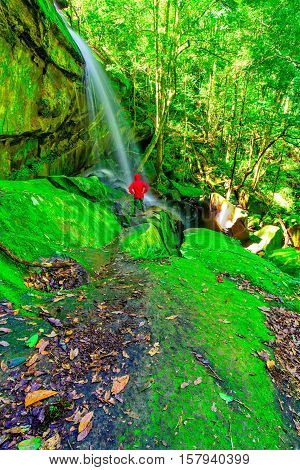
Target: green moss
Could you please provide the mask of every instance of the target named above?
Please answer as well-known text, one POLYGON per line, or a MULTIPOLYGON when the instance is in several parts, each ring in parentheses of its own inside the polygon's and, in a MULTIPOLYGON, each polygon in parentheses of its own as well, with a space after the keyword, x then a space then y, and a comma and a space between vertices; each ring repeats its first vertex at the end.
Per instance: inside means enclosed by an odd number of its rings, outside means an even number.
MULTIPOLYGON (((111 211, 110 204, 105 188, 98 180, 90 181, 83 178, 75 178, 68 181, 73 188, 81 187, 81 193, 75 193, 56 188, 49 181, 44 179, 22 182, 0 181, 0 215, 1 219, 0 238, 2 243, 21 259, 32 261, 59 255, 71 257, 82 263, 88 269, 92 269, 94 261, 90 255, 90 250, 103 253, 103 247, 113 241, 120 231, 120 225, 111 211), (98 195, 95 203, 84 195, 88 193, 98 195)), ((18 266, 5 256, 1 255, 1 296, 13 300, 20 300, 20 296, 26 292, 22 280, 26 271, 22 267, 18 266)))
POLYGON ((176 226, 176 222, 171 214, 166 211, 159 211, 158 213, 154 213, 151 217, 147 218, 148 222, 154 225, 157 229, 160 234, 162 240, 167 251, 169 255, 173 255, 178 253, 177 249, 180 243, 179 239, 178 230, 176 226))
POLYGON ((121 250, 129 254, 129 256, 135 259, 155 259, 164 258, 177 253, 177 247, 179 243, 179 239, 176 230, 175 223, 170 214, 166 212, 160 211, 146 218, 147 222, 130 228, 123 233, 120 245, 121 250))
POLYGON ((299 278, 300 274, 300 252, 294 248, 289 247, 280 249, 274 251, 270 254, 269 259, 279 267, 283 271, 291 275, 299 278))
POLYGON ((118 195, 118 191, 116 191, 103 184, 99 181, 98 177, 94 176, 87 178, 72 178, 64 176, 56 176, 52 177, 47 178, 53 185, 70 193, 83 196, 92 200, 100 202, 104 205, 111 205, 111 201, 116 199, 118 195))
POLYGON ((0 38, 0 58, 1 62, 0 79, 1 84, 0 115, 0 177, 25 178, 48 174, 54 171, 58 174, 63 172, 73 174, 84 166, 91 164, 87 140, 82 138, 85 131, 82 123, 86 120, 86 102, 83 83, 83 60, 62 19, 55 9, 52 0, 39 0, 32 5, 22 0, 3 0, 3 6, 0 10, 0 22, 2 26, 0 38), (56 155, 55 161, 47 162, 47 158, 51 153, 56 155), (27 39, 21 40, 21 34, 27 39))
POLYGON ((7 258, 4 254, 0 253, 0 300, 10 300, 11 302, 19 304, 27 292, 27 289, 25 285, 23 280, 25 276, 27 271, 16 264, 7 258))
MULTIPOLYGON (((183 256, 188 259, 199 259, 208 268, 215 272, 227 272, 234 276, 240 275, 245 277, 253 284, 274 295, 285 297, 286 299, 294 297, 295 293, 295 288, 299 287, 299 283, 294 279, 280 270, 276 266, 264 259, 244 249, 239 241, 217 232, 211 231, 207 229, 193 229, 185 231, 185 239, 181 249, 183 256)), ((293 308, 300 308, 294 299, 292 303, 293 308)))
MULTIPOLYGON (((76 59, 80 60, 81 55, 76 44, 72 38, 64 22, 60 16, 57 12, 54 6, 54 2, 51 0, 36 0, 41 10, 44 14, 50 25, 52 25, 52 32, 54 32, 53 25, 57 26, 58 33, 62 33, 59 39, 63 43, 65 39, 69 44, 71 49, 76 50, 78 55, 76 59)), ((66 55, 62 47, 60 47, 53 41, 51 44, 51 55, 54 61, 60 64, 65 67, 69 67, 69 70, 78 70, 78 66, 76 62, 72 56, 67 58, 67 63, 66 60, 66 55)), ((46 44, 48 46, 47 41, 46 44)))
MULTIPOLYGON (((264 363, 257 356, 258 350, 267 349, 272 357, 272 352, 265 344, 274 337, 265 325, 265 317, 258 307, 268 304, 260 294, 252 295, 246 291, 238 289, 235 283, 226 278, 218 283, 217 274, 222 271, 243 275, 257 285, 263 285, 267 292, 278 295, 282 293, 281 282, 276 282, 280 272, 270 263, 248 253, 236 241, 215 232, 206 231, 189 231, 182 251, 187 258, 171 258, 170 262, 160 263, 146 262, 143 266, 152 273, 153 281, 149 292, 148 312, 152 330, 151 343, 160 342, 160 352, 151 359, 145 359, 143 379, 133 376, 132 380, 146 383, 151 377, 155 380, 151 387, 130 398, 135 411, 140 415, 140 421, 134 423, 123 439, 126 448, 143 448, 147 445, 156 448, 189 449, 268 449, 291 448, 296 438, 289 422, 285 421, 280 408, 276 390, 264 363), (193 355, 193 351, 201 353, 221 380, 217 380, 193 355), (235 397, 229 405, 221 398, 220 392, 235 397), (202 381, 198 386, 193 383, 200 376, 202 381), (190 384, 185 388, 180 388, 184 382, 190 384), (172 319, 167 317, 178 315, 172 319)), ((282 280, 292 289, 289 276, 282 273, 282 280)))
POLYGON ((127 254, 134 259, 155 259, 167 257, 169 254, 164 244, 156 227, 152 224, 144 223, 125 231, 121 240, 120 247, 127 254))

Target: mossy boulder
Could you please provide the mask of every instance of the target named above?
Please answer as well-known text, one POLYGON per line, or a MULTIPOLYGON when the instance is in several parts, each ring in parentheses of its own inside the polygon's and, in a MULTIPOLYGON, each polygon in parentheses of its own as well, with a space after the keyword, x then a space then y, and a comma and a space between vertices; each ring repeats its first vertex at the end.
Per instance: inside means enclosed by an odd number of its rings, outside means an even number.
POLYGON ((168 212, 160 211, 145 218, 145 222, 125 230, 121 239, 120 248, 134 259, 154 259, 163 258, 177 254, 177 250, 179 243, 179 235, 177 230, 176 223, 168 212))
MULTIPOLYGON (((76 260, 91 272, 95 269, 94 262, 98 265, 99 259, 93 259, 92 253, 103 253, 105 246, 112 242, 120 233, 121 227, 111 209, 113 203, 110 199, 108 190, 96 179, 68 178, 71 190, 59 188, 46 179, 31 180, 23 182, 17 181, 0 181, 0 216, 1 220, 0 237, 1 243, 22 260, 31 261, 38 261, 43 258, 60 257, 69 257, 76 260), (80 193, 75 189, 79 187, 80 193)), ((23 282, 27 269, 23 266, 15 263, 6 255, 0 251, 0 299, 6 298, 12 300, 23 295, 27 290, 23 282)))
POLYGON ((153 259, 162 258, 170 256, 163 243, 158 230, 153 224, 144 223, 125 231, 120 244, 120 248, 131 257, 135 259, 153 259))
POLYGON ((266 225, 259 230, 253 233, 260 241, 255 242, 248 245, 247 249, 253 253, 257 253, 262 252, 269 254, 273 251, 282 247, 283 241, 283 233, 281 228, 277 226, 270 225, 266 225))
POLYGON ((160 234, 162 240, 169 254, 170 255, 177 254, 177 249, 179 245, 180 241, 180 236, 181 222, 179 218, 167 211, 159 210, 158 212, 154 212, 151 217, 147 217, 147 220, 149 223, 154 225, 160 234))
POLYGON ((300 277, 300 252, 295 249, 290 247, 286 247, 281 249, 275 250, 269 255, 269 259, 275 264, 283 271, 295 277, 300 277))
POLYGON ((202 257, 201 250, 216 251, 241 250, 243 250, 242 245, 241 247, 240 242, 224 234, 207 229, 197 228, 189 229, 184 231, 184 242, 181 247, 180 251, 185 258, 192 259, 196 259, 202 257))
MULTIPOLYGON (((252 284, 260 287, 264 290, 276 295, 280 292, 282 296, 293 296, 296 288, 300 287, 295 279, 281 271, 278 267, 266 259, 250 252, 243 247, 239 241, 232 238, 227 235, 207 229, 189 229, 184 232, 184 241, 180 250, 183 257, 192 260, 200 260, 202 264, 216 273, 226 273, 238 277, 246 277, 252 284)), ((295 303, 292 308, 299 309, 299 304, 295 303)))

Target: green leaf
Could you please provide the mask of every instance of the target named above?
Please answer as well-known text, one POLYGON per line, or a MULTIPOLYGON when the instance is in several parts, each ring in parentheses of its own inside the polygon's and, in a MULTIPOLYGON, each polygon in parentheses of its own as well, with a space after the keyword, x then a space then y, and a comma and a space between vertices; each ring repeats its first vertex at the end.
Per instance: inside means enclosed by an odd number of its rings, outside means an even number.
POLYGON ((224 402, 225 400, 227 404, 233 401, 234 399, 235 398, 231 396, 221 392, 219 394, 220 398, 224 400, 224 402))
POLYGON ((38 437, 32 437, 32 438, 21 441, 17 446, 19 450, 38 450, 40 447, 42 443, 42 438, 38 437))
POLYGON ((32 335, 26 342, 26 345, 30 348, 34 348, 38 342, 39 340, 39 335, 37 334, 32 335))

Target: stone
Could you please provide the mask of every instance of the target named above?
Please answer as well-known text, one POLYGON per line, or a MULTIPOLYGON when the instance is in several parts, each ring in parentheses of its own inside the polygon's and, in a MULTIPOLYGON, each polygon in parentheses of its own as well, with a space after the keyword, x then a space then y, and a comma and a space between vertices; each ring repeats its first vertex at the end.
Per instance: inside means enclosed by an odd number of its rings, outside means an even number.
POLYGON ((223 233, 204 228, 192 228, 184 231, 184 242, 181 247, 180 250, 183 257, 189 259, 201 259, 207 251, 222 252, 241 250, 243 249, 239 241, 223 234, 223 233))
MULTIPOLYGON (((66 186, 51 183, 48 179, 34 179, 26 181, 0 181, 0 215, 2 227, 1 236, 1 244, 21 260, 32 261, 39 261, 43 259, 68 257, 75 260, 91 273, 98 272, 109 256, 110 246, 116 242, 121 231, 121 227, 112 210, 113 203, 109 195, 109 190, 96 178, 77 178, 67 178, 66 186)), ((15 264, 11 258, 0 249, 0 299, 6 299, 18 303, 27 290, 23 279, 29 275, 23 264, 15 264)))
POLYGON ((263 252, 268 254, 277 249, 281 248, 283 244, 283 232, 281 228, 277 226, 270 225, 266 225, 259 230, 253 234, 261 240, 250 244, 245 248, 253 253, 263 252))
POLYGON ((178 225, 170 213, 160 210, 153 212, 151 210, 140 220, 145 222, 136 225, 124 231, 121 237, 120 248, 130 256, 135 259, 154 259, 165 258, 177 254, 177 251, 179 243, 178 225))
POLYGON ((288 233, 293 243, 294 247, 299 248, 300 246, 300 224, 298 224, 288 229, 288 233))
POLYGON ((248 215, 246 211, 236 206, 231 203, 218 193, 212 193, 210 198, 209 213, 208 219, 204 219, 205 227, 217 231, 226 233, 235 238, 241 241, 245 241, 249 239, 249 231, 247 225, 247 219, 248 215))

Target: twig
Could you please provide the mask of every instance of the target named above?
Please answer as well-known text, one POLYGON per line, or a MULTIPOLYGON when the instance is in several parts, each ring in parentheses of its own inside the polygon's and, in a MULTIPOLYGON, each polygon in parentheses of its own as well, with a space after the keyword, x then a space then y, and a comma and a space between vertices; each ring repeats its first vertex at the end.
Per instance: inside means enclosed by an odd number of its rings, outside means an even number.
POLYGON ((231 422, 229 418, 229 428, 230 438, 231 446, 232 450, 234 450, 234 446, 232 437, 231 422))
POLYGON ((234 397, 234 401, 235 401, 241 405, 245 408, 252 413, 252 411, 249 407, 239 400, 235 398, 234 397))
POLYGON ((67 440, 69 445, 72 450, 74 450, 68 438, 67 440))
POLYGON ((192 353, 197 360, 206 368, 210 371, 214 378, 215 378, 219 381, 223 382, 223 379, 221 379, 210 365, 209 363, 205 363, 204 361, 205 361, 202 355, 196 352, 197 351, 192 351, 192 353))

